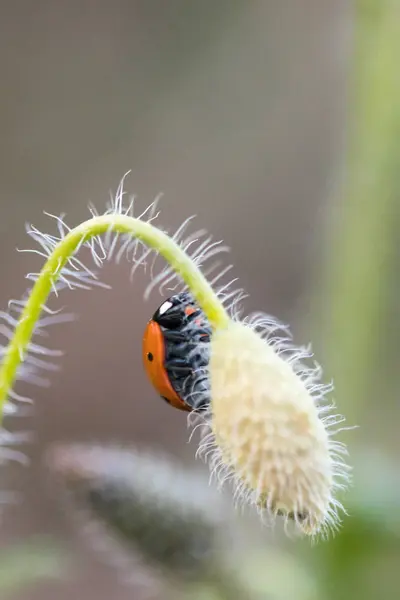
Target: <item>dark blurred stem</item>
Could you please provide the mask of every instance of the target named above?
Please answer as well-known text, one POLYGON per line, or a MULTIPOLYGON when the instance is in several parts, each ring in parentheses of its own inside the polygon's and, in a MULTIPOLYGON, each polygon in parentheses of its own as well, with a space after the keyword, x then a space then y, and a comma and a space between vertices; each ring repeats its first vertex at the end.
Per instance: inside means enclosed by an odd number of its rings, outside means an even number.
POLYGON ((365 399, 371 396, 376 375, 376 367, 384 350, 381 328, 390 276, 390 260, 396 240, 396 210, 399 203, 400 109, 400 2, 396 0, 357 0, 355 14, 355 63, 349 80, 351 84, 351 108, 349 121, 352 125, 344 196, 334 220, 337 224, 329 250, 329 259, 325 271, 328 280, 322 300, 324 338, 320 336, 326 349, 326 363, 336 383, 336 394, 351 425, 358 421, 365 399))

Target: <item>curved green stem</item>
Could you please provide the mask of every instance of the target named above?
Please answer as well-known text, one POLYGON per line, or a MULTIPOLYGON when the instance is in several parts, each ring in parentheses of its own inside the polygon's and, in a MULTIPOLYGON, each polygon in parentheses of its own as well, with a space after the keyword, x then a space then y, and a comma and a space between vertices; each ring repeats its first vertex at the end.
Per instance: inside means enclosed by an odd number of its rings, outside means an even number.
POLYGON ((116 233, 130 234, 161 254, 188 286, 213 327, 220 328, 228 324, 229 316, 211 286, 191 259, 174 240, 153 225, 132 217, 121 215, 106 215, 93 218, 81 224, 69 232, 57 245, 43 267, 27 301, 15 330, 14 335, 8 346, 0 371, 0 416, 8 394, 14 383, 18 368, 22 361, 33 334, 35 326, 54 284, 68 260, 72 257, 81 244, 96 236, 112 231, 116 233))

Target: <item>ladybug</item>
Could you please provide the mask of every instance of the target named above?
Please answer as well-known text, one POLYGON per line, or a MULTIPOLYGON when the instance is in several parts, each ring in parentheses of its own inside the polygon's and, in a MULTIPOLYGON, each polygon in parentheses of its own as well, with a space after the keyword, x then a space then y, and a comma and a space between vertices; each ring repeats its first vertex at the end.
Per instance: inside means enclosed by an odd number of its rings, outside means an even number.
POLYGON ((146 326, 143 339, 143 360, 145 369, 150 380, 162 398, 173 407, 184 411, 201 410, 207 407, 209 403, 209 382, 207 372, 209 360, 209 344, 211 333, 211 328, 204 314, 196 304, 191 294, 184 292, 172 296, 163 302, 146 326))

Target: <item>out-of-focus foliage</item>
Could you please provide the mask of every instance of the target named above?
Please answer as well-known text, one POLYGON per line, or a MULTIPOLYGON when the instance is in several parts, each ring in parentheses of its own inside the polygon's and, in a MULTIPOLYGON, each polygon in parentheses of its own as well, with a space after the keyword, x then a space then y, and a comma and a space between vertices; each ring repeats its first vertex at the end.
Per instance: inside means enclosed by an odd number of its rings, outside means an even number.
POLYGON ((386 337, 394 334, 387 318, 393 286, 392 281, 398 274, 398 266, 393 264, 393 256, 398 243, 398 223, 400 203, 400 73, 397 65, 400 52, 400 3, 396 0, 357 0, 356 5, 354 32, 354 60, 350 68, 348 122, 348 156, 345 165, 345 182, 339 193, 340 197, 329 217, 329 229, 334 232, 327 248, 328 258, 323 270, 327 281, 322 302, 324 313, 323 345, 328 363, 335 377, 336 392, 352 422, 364 422, 366 415, 361 413, 377 398, 374 394, 391 391, 385 387, 385 362, 391 359, 386 337))
MULTIPOLYGON (((381 410, 397 410, 398 400, 392 401, 390 396, 399 392, 387 382, 398 380, 398 367, 389 374, 392 350, 398 347, 396 332, 388 315, 394 292, 393 281, 398 279, 398 265, 393 262, 398 239, 397 231, 400 203, 400 72, 398 66, 400 51, 400 3, 396 0, 357 0, 355 15, 355 47, 354 62, 350 71, 349 150, 336 227, 328 249, 328 261, 324 266, 327 284, 322 296, 323 325, 320 329, 320 343, 325 350, 326 360, 335 377, 336 393, 350 421, 361 425, 359 432, 352 432, 350 447, 354 465, 354 488, 345 500, 349 514, 340 533, 328 543, 314 549, 312 554, 315 576, 319 582, 321 598, 343 600, 359 597, 368 600, 379 598, 398 598, 398 566, 400 562, 400 478, 397 464, 391 465, 388 447, 378 454, 376 449, 387 441, 386 432, 378 429, 376 415, 381 410)), ((390 425, 389 415, 382 420, 390 425)), ((397 320, 399 308, 396 300, 397 320)))
POLYGON ((10 547, 7 551, 3 551, 0 556, 0 598, 10 597, 10 598, 25 588, 28 588, 42 579, 57 578, 61 576, 64 572, 64 558, 63 554, 52 540, 34 539, 26 543, 10 547))
POLYGON ((312 557, 314 573, 320 589, 320 597, 330 600, 360 597, 371 600, 380 597, 387 599, 396 598, 396 591, 394 585, 400 550, 400 522, 398 511, 400 504, 400 476, 395 464, 391 465, 387 457, 374 454, 364 447, 354 465, 357 476, 357 483, 347 500, 348 516, 340 533, 328 543, 317 547, 312 557))

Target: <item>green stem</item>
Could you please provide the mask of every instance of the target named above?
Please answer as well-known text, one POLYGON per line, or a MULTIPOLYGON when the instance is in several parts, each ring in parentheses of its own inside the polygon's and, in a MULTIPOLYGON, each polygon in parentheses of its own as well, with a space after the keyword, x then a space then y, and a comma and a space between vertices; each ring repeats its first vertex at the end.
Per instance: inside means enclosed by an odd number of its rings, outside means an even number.
POLYGON ((8 346, 0 371, 0 415, 10 390, 14 383, 18 368, 30 343, 36 324, 54 284, 68 260, 72 257, 81 244, 96 236, 112 231, 116 233, 130 234, 161 254, 188 286, 213 327, 218 328, 226 326, 229 321, 228 315, 213 289, 201 272, 191 259, 173 239, 149 223, 125 215, 106 215, 93 218, 81 224, 71 231, 59 242, 43 267, 27 301, 15 330, 14 335, 8 346))
POLYGON ((358 420, 361 408, 371 395, 382 350, 379 346, 391 267, 391 257, 396 239, 395 233, 398 199, 398 160, 400 132, 400 72, 398 66, 400 47, 400 5, 398 0, 358 0, 356 16, 356 54, 353 90, 355 94, 353 109, 354 136, 350 147, 350 164, 344 200, 337 213, 340 219, 335 237, 331 244, 329 262, 327 269, 328 283, 321 304, 325 313, 323 320, 327 329, 324 337, 327 341, 327 363, 334 377, 338 396, 346 407, 349 422, 358 420))

